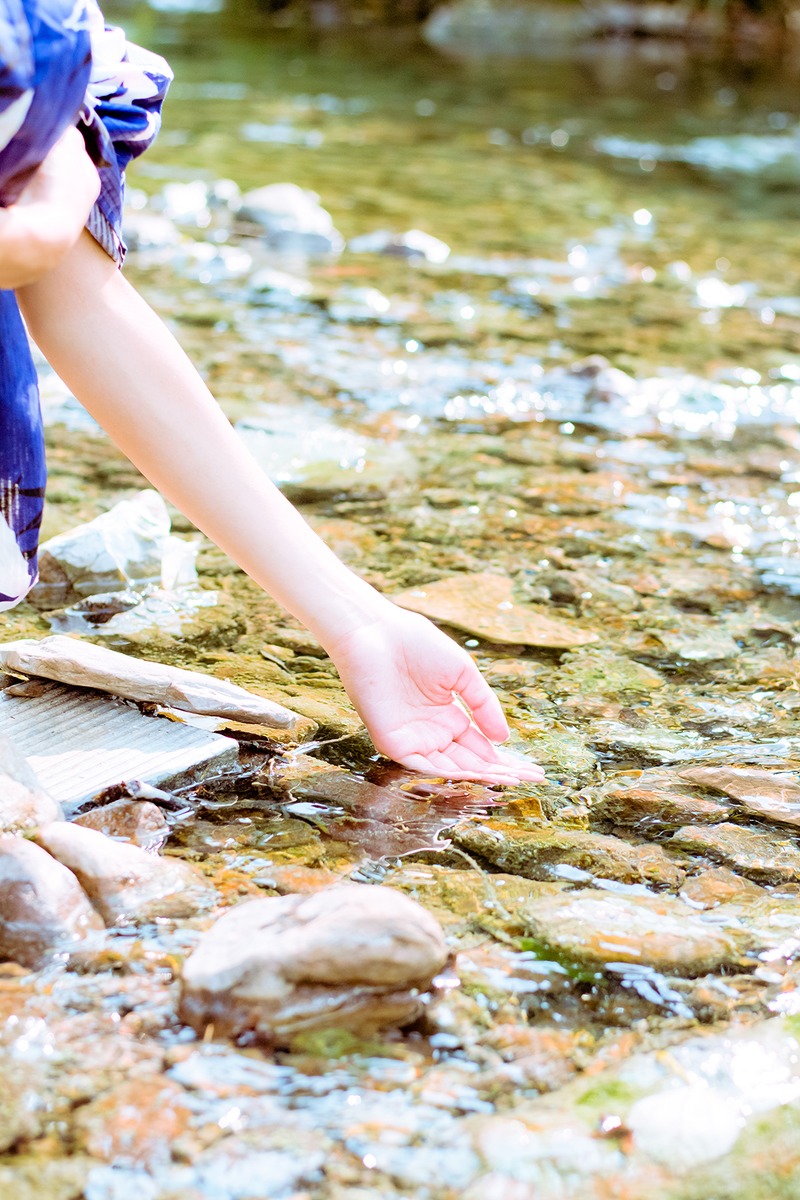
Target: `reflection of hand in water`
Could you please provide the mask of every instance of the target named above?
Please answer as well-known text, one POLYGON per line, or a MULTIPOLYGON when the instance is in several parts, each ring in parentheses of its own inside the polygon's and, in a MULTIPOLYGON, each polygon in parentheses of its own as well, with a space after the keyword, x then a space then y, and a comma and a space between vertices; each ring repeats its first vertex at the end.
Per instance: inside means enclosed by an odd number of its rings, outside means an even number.
POLYGON ((521 782, 540 782, 545 775, 541 767, 495 745, 508 737, 509 730, 498 701, 466 651, 421 616, 393 607, 381 619, 356 627, 327 648, 349 694, 379 750, 405 767, 439 777, 511 785, 521 782))

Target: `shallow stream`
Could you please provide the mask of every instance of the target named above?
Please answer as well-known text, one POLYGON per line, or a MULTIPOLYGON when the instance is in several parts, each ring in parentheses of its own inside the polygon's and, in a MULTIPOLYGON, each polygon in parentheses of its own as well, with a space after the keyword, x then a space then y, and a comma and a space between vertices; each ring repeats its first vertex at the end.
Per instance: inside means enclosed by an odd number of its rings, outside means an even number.
MULTIPOLYGON (((506 790, 417 780, 376 759, 320 647, 212 547, 200 549, 200 581, 219 601, 156 627, 106 624, 88 632, 118 648, 211 672, 261 690, 309 717, 308 746, 247 745, 248 777, 189 792, 166 847, 204 870, 224 900, 313 889, 343 877, 398 886, 438 915, 458 956, 422 1023, 380 1041, 336 1033, 302 1036, 286 1054, 199 1040, 175 1019, 175 974, 203 921, 123 928, 77 970, 0 968, 0 1053, 7 1090, 0 1193, 18 1200, 233 1200, 411 1196, 442 1200, 800 1197, 795 1138, 800 1107, 800 711, 796 650, 800 636, 800 263, 798 77, 790 61, 728 61, 658 42, 593 45, 565 59, 474 61, 429 51, 405 34, 232 35, 211 18, 139 17, 131 32, 168 55, 177 73, 160 142, 130 176, 131 277, 171 325, 254 451, 339 555, 388 594, 460 576, 446 627, 472 651, 506 706, 516 744, 548 768, 545 786, 506 790), (289 182, 317 192, 346 248, 311 257, 297 240, 277 251, 235 213, 235 189, 289 182), (575 646, 493 642, 484 632, 498 606, 475 575, 511 580, 514 606, 565 623, 575 646), (365 235, 414 229, 430 238, 385 255, 365 235)), ((44 378, 52 468, 46 536, 63 531, 144 485, 50 375, 44 378)), ((48 633, 50 620, 29 607, 8 615, 8 636, 48 633)))

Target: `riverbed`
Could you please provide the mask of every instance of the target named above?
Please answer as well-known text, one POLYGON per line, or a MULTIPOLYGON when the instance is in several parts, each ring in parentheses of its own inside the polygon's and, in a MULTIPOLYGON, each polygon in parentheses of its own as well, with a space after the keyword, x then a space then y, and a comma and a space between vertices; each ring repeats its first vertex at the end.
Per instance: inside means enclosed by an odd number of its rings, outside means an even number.
MULTIPOLYGON (((722 61, 719 52, 664 43, 603 43, 533 60, 483 60, 430 50, 408 33, 230 32, 214 19, 139 15, 132 32, 167 55, 177 72, 158 144, 130 173, 130 277, 175 331, 251 449, 337 553, 378 589, 446 605, 443 627, 472 652, 506 708, 514 746, 546 766, 545 784, 502 790, 414 778, 377 757, 319 645, 212 546, 200 546, 199 583, 217 603, 175 607, 175 621, 80 628, 113 648, 205 671, 264 692, 308 718, 305 741, 246 740, 243 773, 181 794, 166 849, 199 867, 227 907, 247 898, 316 890, 343 879, 400 888, 442 921, 454 957, 417 1024, 385 1038, 330 1031, 299 1035, 287 1051, 198 1036, 175 1016, 179 969, 208 919, 120 927, 100 951, 35 972, 0 965, 0 1049, 8 1095, 0 1100, 0 1194, 19 1200, 317 1200, 422 1197, 431 1200, 800 1197, 795 1145, 800 1099, 800 705, 796 656, 800 611, 800 252, 797 77, 790 59, 722 61), (327 245, 267 234, 242 208, 241 195, 277 182, 312 190, 331 219, 327 245), (520 610, 526 637, 497 639, 497 611, 520 610)), ((65 531, 146 485, 43 368, 51 473, 45 537, 65 531)), ((53 619, 27 605, 6 616, 7 637, 47 634, 53 619)), ((183 517, 172 514, 179 535, 196 536, 183 517)))

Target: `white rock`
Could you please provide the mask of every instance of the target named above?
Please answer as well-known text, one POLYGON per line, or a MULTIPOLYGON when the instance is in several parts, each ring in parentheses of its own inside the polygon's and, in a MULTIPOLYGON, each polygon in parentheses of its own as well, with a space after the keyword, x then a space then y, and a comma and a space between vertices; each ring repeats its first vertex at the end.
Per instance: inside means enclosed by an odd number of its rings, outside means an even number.
POLYGON ((657 1162, 674 1170, 686 1171, 727 1154, 737 1141, 744 1124, 739 1105, 714 1088, 698 1084, 678 1087, 640 1099, 631 1108, 626 1123, 633 1135, 636 1148, 657 1162))
POLYGON ((339 253, 343 249, 344 241, 334 226, 332 217, 321 205, 317 194, 289 182, 266 186, 244 194, 238 212, 239 218, 261 226, 267 243, 276 250, 301 252, 311 254, 339 253))

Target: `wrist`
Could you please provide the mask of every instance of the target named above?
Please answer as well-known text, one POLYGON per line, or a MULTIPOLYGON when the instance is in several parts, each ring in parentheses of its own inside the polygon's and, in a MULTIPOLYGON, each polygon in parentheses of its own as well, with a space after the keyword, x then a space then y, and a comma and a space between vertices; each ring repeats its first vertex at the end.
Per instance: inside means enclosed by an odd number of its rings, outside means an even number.
POLYGON ((344 567, 347 577, 324 590, 325 600, 323 604, 319 603, 319 591, 313 612, 298 614, 300 618, 330 656, 334 658, 339 647, 355 633, 371 626, 382 626, 400 614, 400 610, 389 600, 344 567))

